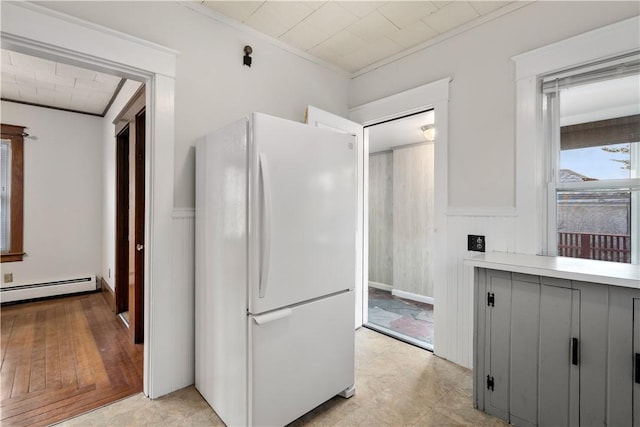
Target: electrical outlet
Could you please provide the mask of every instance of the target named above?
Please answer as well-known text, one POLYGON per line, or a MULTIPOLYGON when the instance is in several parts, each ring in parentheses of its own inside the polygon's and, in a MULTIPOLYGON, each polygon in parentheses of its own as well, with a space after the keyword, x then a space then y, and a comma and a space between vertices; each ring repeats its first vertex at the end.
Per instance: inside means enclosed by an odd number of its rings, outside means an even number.
POLYGON ((5 273, 4 276, 4 283, 9 283, 13 282, 13 274, 11 273, 5 273))
POLYGON ((471 251, 485 252, 485 236, 483 235, 468 235, 468 250, 471 251))

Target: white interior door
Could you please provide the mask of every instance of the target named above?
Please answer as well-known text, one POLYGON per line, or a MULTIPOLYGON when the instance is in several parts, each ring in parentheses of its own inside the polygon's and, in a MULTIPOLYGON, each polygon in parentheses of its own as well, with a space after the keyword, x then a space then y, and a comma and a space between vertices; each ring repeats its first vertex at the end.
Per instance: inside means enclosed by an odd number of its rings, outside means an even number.
POLYGON ((365 146, 364 130, 363 125, 308 105, 305 116, 306 123, 315 127, 324 128, 356 136, 357 140, 357 201, 357 207, 356 260, 355 317, 355 327, 358 328, 367 322, 367 313, 366 306, 368 299, 368 248, 367 235, 364 231, 368 226, 367 222, 366 207, 367 200, 364 196, 367 190, 364 178, 365 156, 369 154, 365 146))

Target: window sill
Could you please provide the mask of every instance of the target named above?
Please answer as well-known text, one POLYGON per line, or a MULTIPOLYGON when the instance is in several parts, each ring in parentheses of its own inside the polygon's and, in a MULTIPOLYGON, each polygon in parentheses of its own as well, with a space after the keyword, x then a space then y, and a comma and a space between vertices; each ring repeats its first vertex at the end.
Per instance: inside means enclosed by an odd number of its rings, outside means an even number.
POLYGON ((11 262, 19 262, 23 261, 23 258, 25 254, 24 252, 19 252, 21 253, 4 253, 0 254, 0 263, 11 262))

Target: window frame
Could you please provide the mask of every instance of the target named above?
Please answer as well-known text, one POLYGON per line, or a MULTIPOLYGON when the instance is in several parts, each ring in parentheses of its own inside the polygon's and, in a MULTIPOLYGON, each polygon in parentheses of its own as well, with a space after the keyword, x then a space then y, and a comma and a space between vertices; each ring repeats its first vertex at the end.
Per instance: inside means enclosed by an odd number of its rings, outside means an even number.
POLYGON ((10 141, 11 149, 11 189, 10 210, 11 214, 10 219, 10 234, 9 251, 0 253, 0 263, 11 262, 18 262, 22 261, 25 254, 23 249, 24 225, 24 133, 25 127, 5 124, 1 124, 1 138, 10 141))
MULTIPOLYGON (((558 194, 564 192, 631 191, 630 207, 632 212, 640 212, 640 177, 637 170, 640 166, 640 151, 634 143, 640 143, 640 141, 630 141, 631 147, 630 155, 632 171, 632 177, 625 179, 613 179, 578 182, 560 182, 561 133, 560 116, 560 90, 549 93, 543 93, 542 112, 544 132, 544 141, 546 176, 546 198, 543 202, 546 207, 546 218, 542 219, 546 226, 546 234, 543 238, 543 247, 545 255, 558 255, 558 226, 557 222, 558 194)), ((640 260, 640 242, 632 236, 637 234, 639 224, 638 215, 631 215, 631 264, 638 264, 640 260)), ((581 70, 576 70, 575 74, 579 74, 581 70)), ((607 67, 605 62, 601 67, 607 67)), ((597 65, 592 69, 599 69, 597 65)), ((585 66, 590 68, 590 63, 585 66)))
POLYGON ((526 254, 548 255, 546 245, 547 222, 548 212, 546 204, 548 175, 546 168, 548 164, 548 154, 544 146, 546 138, 542 110, 543 97, 541 87, 541 77, 564 70, 633 52, 640 49, 640 40, 637 36, 640 26, 640 15, 514 56, 516 89, 516 187, 515 252, 526 254))

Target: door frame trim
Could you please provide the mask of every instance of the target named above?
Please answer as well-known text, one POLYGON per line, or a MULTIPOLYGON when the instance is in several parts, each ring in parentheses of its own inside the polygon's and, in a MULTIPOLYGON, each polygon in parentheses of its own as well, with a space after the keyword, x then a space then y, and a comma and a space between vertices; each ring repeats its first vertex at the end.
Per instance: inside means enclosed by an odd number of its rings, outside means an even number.
MULTIPOLYGON (((449 76, 437 81, 351 108, 349 112, 349 119, 362 124, 366 128, 363 147, 364 151, 363 156, 368 156, 369 152, 367 127, 384 121, 391 120, 422 111, 434 110, 437 133, 434 149, 434 171, 435 187, 434 192, 435 240, 434 247, 438 248, 434 255, 434 299, 439 303, 434 308, 434 320, 438 327, 438 333, 434 333, 434 354, 450 360, 459 360, 456 356, 457 323, 456 314, 457 295, 450 295, 447 270, 447 221, 446 212, 448 208, 448 122, 449 84, 452 80, 449 76), (438 305, 443 308, 438 310, 438 305)), ((368 186, 369 174, 368 161, 363 161, 363 173, 358 176, 363 182, 362 186, 364 194, 368 194, 368 186)), ((366 236, 363 252, 363 271, 368 273, 368 236, 366 236)), ((364 196, 364 231, 368 230, 368 198, 364 196)), ((363 299, 368 296, 368 292, 363 292, 363 299)), ((367 291, 366 285, 362 291, 367 291)))
POLYGON ((147 132, 146 204, 147 208, 146 228, 145 317, 147 343, 144 347, 143 392, 149 397, 156 398, 175 390, 181 385, 170 367, 181 363, 181 349, 172 347, 172 339, 166 335, 176 328, 171 324, 174 301, 173 278, 172 217, 174 186, 173 172, 174 168, 175 114, 174 106, 176 51, 111 29, 34 4, 22 3, 2 3, 2 46, 18 52, 104 71, 134 80, 146 82, 147 88, 146 101, 148 118, 146 126, 147 132))

